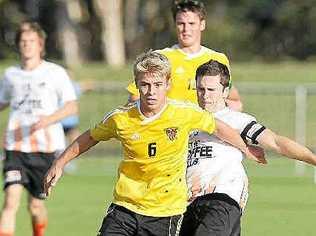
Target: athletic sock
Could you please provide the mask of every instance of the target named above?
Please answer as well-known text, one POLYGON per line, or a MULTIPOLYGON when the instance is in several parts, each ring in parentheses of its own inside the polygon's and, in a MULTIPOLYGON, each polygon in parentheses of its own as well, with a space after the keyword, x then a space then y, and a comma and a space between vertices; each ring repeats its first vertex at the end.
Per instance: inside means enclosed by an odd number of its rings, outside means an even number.
POLYGON ((33 223, 33 236, 44 236, 45 231, 47 227, 47 223, 46 222, 44 223, 33 223))

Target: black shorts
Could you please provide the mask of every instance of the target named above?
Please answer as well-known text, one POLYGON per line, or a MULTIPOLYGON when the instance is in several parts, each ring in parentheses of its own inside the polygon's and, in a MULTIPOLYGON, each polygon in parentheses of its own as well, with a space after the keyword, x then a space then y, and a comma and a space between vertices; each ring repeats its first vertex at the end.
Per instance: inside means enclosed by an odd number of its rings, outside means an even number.
POLYGON ((39 199, 43 199, 45 198, 43 186, 43 180, 46 173, 52 164, 55 158, 55 153, 27 153, 15 151, 5 151, 5 157, 3 165, 4 189, 11 185, 16 184, 20 184, 24 186, 29 192, 32 196, 39 199))
POLYGON ((212 193, 197 198, 189 205, 185 214, 184 215, 183 222, 180 233, 181 236, 207 236, 211 235, 218 236, 239 236, 241 233, 240 223, 241 213, 240 207, 236 201, 225 194, 219 193, 212 193))
POLYGON ((168 217, 156 217, 144 216, 131 211, 121 206, 112 203, 107 212, 107 214, 103 220, 102 225, 99 231, 98 236, 175 236, 179 235, 183 215, 179 215, 168 217))

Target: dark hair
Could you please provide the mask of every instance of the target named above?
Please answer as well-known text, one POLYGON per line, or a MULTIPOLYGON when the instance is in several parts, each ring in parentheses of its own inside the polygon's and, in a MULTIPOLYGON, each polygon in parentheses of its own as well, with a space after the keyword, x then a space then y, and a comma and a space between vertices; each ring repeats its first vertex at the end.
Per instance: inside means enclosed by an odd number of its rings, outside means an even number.
POLYGON ((205 20, 206 18, 206 11, 207 13, 205 6, 203 2, 196 0, 175 0, 172 9, 173 18, 174 20, 176 19, 176 15, 180 12, 183 12, 190 11, 198 14, 200 18, 200 20, 205 20))
POLYGON ((230 74, 229 70, 227 66, 215 60, 211 60, 201 65, 197 68, 195 79, 201 78, 204 76, 215 76, 220 75, 220 82, 223 86, 224 88, 229 87, 230 87, 230 74))
POLYGON ((19 43, 21 38, 22 33, 27 32, 33 32, 37 33, 39 37, 43 42, 43 49, 41 53, 41 55, 42 59, 45 55, 45 45, 46 37, 47 37, 45 32, 39 23, 38 23, 34 21, 24 21, 20 23, 20 24, 15 37, 15 43, 17 48, 19 47, 19 43))

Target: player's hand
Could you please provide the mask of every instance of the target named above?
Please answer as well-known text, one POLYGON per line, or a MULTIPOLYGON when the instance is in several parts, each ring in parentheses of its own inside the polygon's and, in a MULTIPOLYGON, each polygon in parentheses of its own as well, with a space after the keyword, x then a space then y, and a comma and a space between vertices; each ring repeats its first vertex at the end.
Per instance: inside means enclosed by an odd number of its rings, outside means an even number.
POLYGON ((40 116, 38 121, 31 126, 30 131, 32 133, 40 129, 42 129, 46 127, 50 124, 49 121, 48 116, 40 116))
POLYGON ((63 173, 63 167, 61 167, 56 163, 58 162, 54 162, 54 163, 48 171, 45 176, 44 181, 44 192, 47 198, 51 193, 52 189, 56 184, 61 177, 63 173))
POLYGON ((264 149, 258 146, 248 145, 247 146, 248 151, 249 152, 245 153, 247 157, 248 158, 257 162, 261 164, 267 164, 267 159, 266 161, 264 149))

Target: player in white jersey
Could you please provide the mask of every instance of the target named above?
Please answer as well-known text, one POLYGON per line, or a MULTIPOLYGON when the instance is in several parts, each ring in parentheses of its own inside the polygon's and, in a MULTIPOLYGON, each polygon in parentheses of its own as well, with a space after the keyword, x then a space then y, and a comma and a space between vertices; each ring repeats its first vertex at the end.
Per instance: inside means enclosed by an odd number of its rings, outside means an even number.
MULTIPOLYGON (((207 235, 230 236, 235 236, 240 235, 240 218, 248 196, 248 180, 242 162, 243 158, 243 154, 235 148, 213 136, 202 132, 197 131, 191 134, 187 162, 187 179, 189 190, 189 205, 182 224, 181 235, 189 236, 193 235, 200 236, 207 235)), ((242 138, 249 145, 261 145, 252 147, 253 152, 258 156, 264 156, 263 148, 270 149, 280 154, 289 158, 303 161, 310 164, 316 165, 316 157, 310 150, 288 138, 276 134, 272 131, 256 121, 255 117, 244 113, 233 111, 227 107, 225 100, 228 94, 229 75, 229 71, 226 66, 216 61, 212 60, 198 67, 196 75, 197 91, 199 105, 204 109, 215 113, 215 117, 239 131, 242 138)))
POLYGON ((47 223, 47 214, 43 199, 43 179, 46 172, 51 165, 55 157, 55 152, 65 148, 65 143, 63 130, 59 121, 63 118, 77 113, 76 96, 66 71, 58 65, 43 60, 45 44, 45 33, 37 23, 33 22, 22 23, 17 35, 16 42, 20 52, 21 64, 16 66, 12 66, 5 70, 0 91, 0 111, 10 106, 10 113, 4 140, 5 157, 3 166, 5 197, 0 219, 0 236, 14 234, 16 213, 18 209, 23 187, 29 191, 28 207, 32 219, 34 236, 43 236, 47 223))

